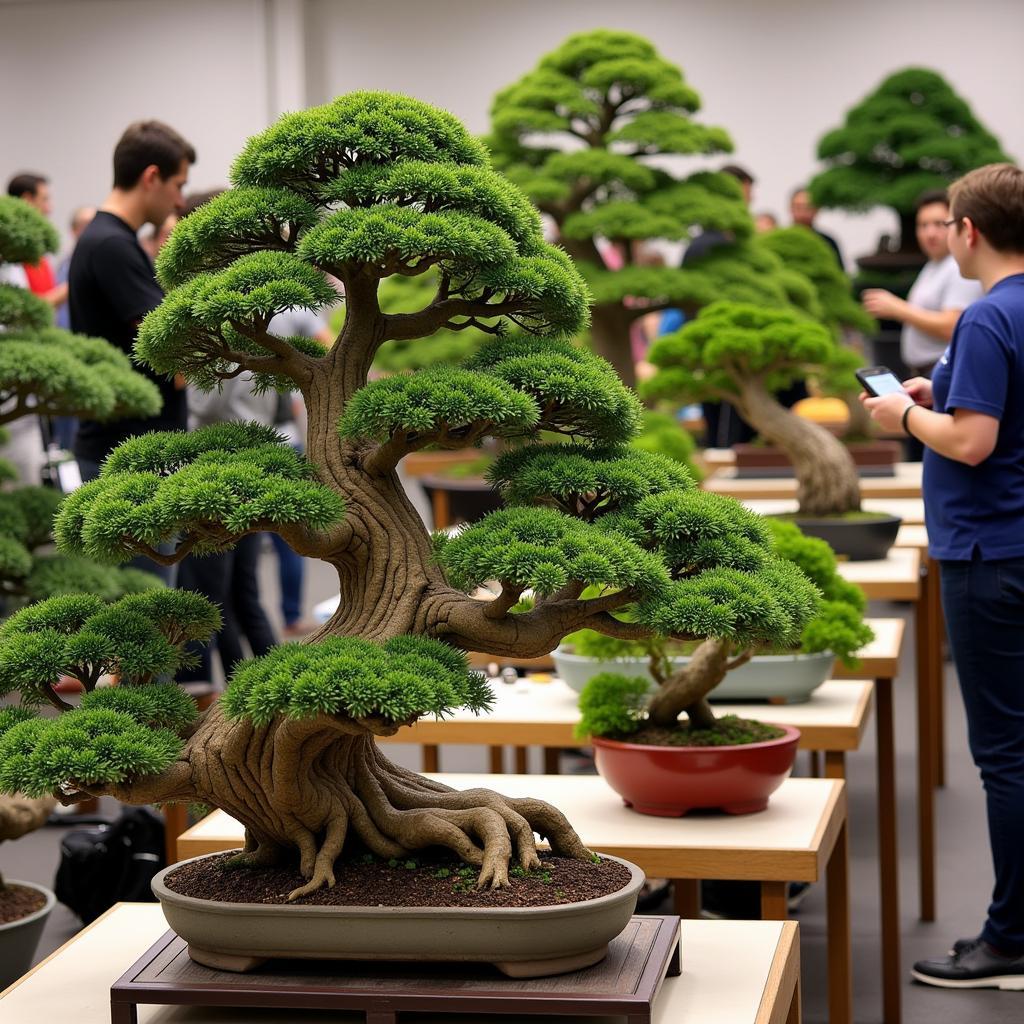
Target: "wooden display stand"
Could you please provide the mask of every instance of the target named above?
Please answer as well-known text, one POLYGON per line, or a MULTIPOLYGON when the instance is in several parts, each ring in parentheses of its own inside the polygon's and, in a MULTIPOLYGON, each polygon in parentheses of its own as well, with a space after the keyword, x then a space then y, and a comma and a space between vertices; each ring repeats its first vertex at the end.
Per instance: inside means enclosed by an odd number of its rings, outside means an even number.
POLYGON ((365 1014, 366 1024, 397 1024, 406 1012, 442 1012, 471 1022, 483 1014, 572 1018, 592 1014, 626 1017, 628 1024, 650 1024, 655 1000, 665 978, 680 975, 679 917, 669 916, 635 917, 610 945, 606 959, 588 969, 546 978, 519 980, 498 977, 490 965, 415 963, 274 961, 274 970, 242 975, 208 968, 190 961, 185 941, 169 930, 111 987, 111 1024, 138 1024, 138 1006, 150 1004, 238 1008, 355 1011, 365 1014))

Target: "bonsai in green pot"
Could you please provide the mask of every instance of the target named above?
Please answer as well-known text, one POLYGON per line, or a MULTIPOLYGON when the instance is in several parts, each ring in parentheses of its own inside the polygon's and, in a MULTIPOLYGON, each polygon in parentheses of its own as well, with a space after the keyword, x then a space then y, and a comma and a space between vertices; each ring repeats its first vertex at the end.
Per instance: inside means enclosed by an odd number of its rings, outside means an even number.
POLYGON ((566 956, 595 960, 631 914, 642 875, 628 867, 595 864, 563 814, 541 800, 507 798, 483 789, 463 793, 390 763, 374 742, 425 715, 488 707, 491 690, 466 665, 464 650, 525 657, 549 652, 566 633, 586 626, 616 636, 704 637, 712 620, 729 636, 759 613, 729 611, 748 591, 759 593, 773 630, 799 631, 815 609, 816 590, 794 566, 769 556, 765 527, 733 501, 702 493, 675 462, 626 448, 640 420, 640 404, 603 360, 567 340, 587 324, 587 290, 566 254, 543 241, 538 214, 521 193, 490 168, 486 152, 453 117, 407 97, 356 92, 282 119, 249 142, 233 167, 233 187, 178 224, 157 263, 167 297, 141 326, 135 354, 159 373, 180 373, 205 389, 248 369, 261 387, 298 388, 308 410, 307 458, 301 458, 268 428, 226 423, 185 434, 149 434, 126 441, 108 457, 99 477, 67 498, 56 521, 61 549, 118 562, 141 552, 164 562, 225 548, 249 532, 276 531, 301 554, 326 560, 338 576, 338 610, 306 644, 288 644, 237 669, 223 698, 201 715, 154 680, 178 664, 184 642, 210 635, 216 620, 205 602, 182 592, 133 595, 106 609, 84 597, 57 597, 17 613, 0 631, 0 693, 18 689, 31 708, 0 737, 0 790, 114 795, 128 802, 197 800, 223 809, 245 824, 246 840, 230 882, 263 894, 260 871, 272 871, 280 905, 261 908, 262 925, 238 929, 231 903, 181 890, 188 882, 226 878, 219 860, 155 882, 171 924, 188 939, 193 956, 240 964, 265 955, 462 957, 564 964, 566 956), (486 910, 490 893, 532 883, 541 858, 534 832, 549 839, 552 859, 600 872, 608 891, 601 899, 548 897, 542 933, 516 952, 494 947, 503 929, 480 930, 464 912, 445 917, 447 944, 407 947, 399 910, 312 906, 344 873, 376 878, 439 847, 449 852, 447 899, 486 910), (528 501, 432 542, 400 486, 395 469, 406 455, 434 444, 470 447, 489 436, 525 446, 503 456, 502 485, 528 501), (467 364, 367 380, 378 347, 462 324, 482 325, 492 335, 467 364), (343 282, 348 315, 333 347, 269 334, 268 322, 285 308, 321 308, 336 297, 326 274, 343 282), (387 314, 377 301, 380 281, 392 275, 416 276, 436 267, 437 292, 420 310, 387 314), (48 720, 32 715, 59 673, 84 683, 83 706, 48 720), (107 665, 115 665, 123 686, 93 692, 92 680, 107 665), (472 597, 484 583, 495 583, 495 600, 472 597), (504 336, 510 320, 525 336, 504 336))
POLYGON ((643 394, 660 399, 725 401, 733 405, 764 440, 783 449, 792 463, 797 482, 798 523, 804 531, 827 539, 837 553, 860 559, 884 557, 898 530, 900 518, 861 513, 859 478, 850 452, 830 431, 783 408, 772 392, 809 375, 834 372, 837 362, 848 357, 828 328, 794 311, 769 309, 724 301, 709 306, 677 332, 659 339, 649 356, 659 371, 643 385, 643 394))
POLYGON ((937 72, 926 68, 910 67, 889 75, 877 88, 848 111, 843 125, 826 133, 818 143, 818 155, 826 167, 808 183, 814 201, 819 207, 863 211, 879 206, 891 208, 899 218, 900 236, 887 255, 880 244, 878 258, 859 261, 862 266, 897 267, 910 256, 911 265, 923 263, 916 241, 914 222, 914 202, 926 190, 943 188, 969 170, 989 163, 1009 161, 996 138, 976 119, 969 106, 937 72))

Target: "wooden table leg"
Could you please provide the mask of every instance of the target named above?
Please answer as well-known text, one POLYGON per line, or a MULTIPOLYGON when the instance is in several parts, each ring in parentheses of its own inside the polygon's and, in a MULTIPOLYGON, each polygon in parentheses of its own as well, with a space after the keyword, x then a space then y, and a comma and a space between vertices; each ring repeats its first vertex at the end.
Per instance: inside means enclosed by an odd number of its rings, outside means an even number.
POLYGON ((527 761, 528 748, 521 746, 514 747, 515 759, 515 772, 518 774, 528 774, 528 759, 527 761))
POLYGON ((547 775, 555 775, 560 774, 560 751, 558 748, 546 747, 543 748, 544 772, 547 775))
POLYGON ((423 771, 429 773, 435 773, 440 771, 439 752, 439 746, 434 744, 424 744, 422 747, 422 757, 423 771))
POLYGON ((848 863, 848 834, 846 822, 843 822, 827 868, 828 963, 829 1024, 851 1024, 853 1018, 852 1009, 851 931, 850 926, 848 863))
POLYGON ((879 848, 883 1017, 884 1024, 898 1024, 901 1018, 901 992, 902 974, 898 876, 899 870, 897 815, 897 799, 894 742, 893 681, 887 678, 875 679, 877 756, 878 830, 879 848))
POLYGON ((178 861, 177 848, 178 837, 188 829, 188 808, 186 804, 180 803, 165 803, 162 808, 165 830, 165 853, 168 865, 178 861))
POLYGON ((137 1004, 111 1001, 111 1012, 110 1014, 111 1024, 137 1024, 138 1019, 137 1012, 137 1004))
POLYGON ((700 892, 700 881, 693 879, 672 879, 674 909, 676 914, 685 919, 699 919, 701 907, 700 892))
POLYGON ((788 916, 787 894, 788 883, 784 881, 762 881, 761 886, 761 915, 763 920, 785 920, 788 916))
POLYGON ((935 782, 938 787, 945 787, 945 719, 944 696, 943 623, 941 605, 941 592, 939 568, 936 562, 929 558, 926 561, 926 575, 924 581, 925 596, 924 600, 927 640, 931 652, 930 667, 930 690, 932 698, 933 754, 935 761, 933 767, 935 782))
POLYGON ((931 661, 933 653, 928 638, 928 626, 922 600, 915 605, 915 643, 917 662, 916 697, 917 709, 917 779, 920 910, 921 921, 934 921, 936 912, 935 877, 935 765, 934 740, 935 732, 933 715, 934 701, 931 689, 931 661))
POLYGON ((450 505, 448 492, 439 488, 433 488, 431 498, 432 510, 434 521, 434 529, 439 530, 451 525, 450 505))
POLYGON ((825 773, 823 777, 833 779, 845 779, 845 752, 841 751, 825 751, 825 773))
POLYGON ((801 986, 799 977, 797 977, 787 1017, 786 1024, 802 1024, 801 986))
POLYGON ((504 774, 504 748, 501 746, 489 746, 490 773, 495 774, 504 774))
POLYGON ((821 778, 821 762, 820 751, 812 749, 809 753, 809 769, 811 777, 817 778, 821 778))

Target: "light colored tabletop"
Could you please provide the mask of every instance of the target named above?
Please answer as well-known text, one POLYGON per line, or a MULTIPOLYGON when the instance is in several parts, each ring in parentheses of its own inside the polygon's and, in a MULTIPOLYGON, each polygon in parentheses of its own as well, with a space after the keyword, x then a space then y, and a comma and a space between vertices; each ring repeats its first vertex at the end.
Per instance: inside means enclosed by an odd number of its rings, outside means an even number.
MULTIPOLYGON (((434 744, 478 744, 500 746, 570 747, 579 741, 573 732, 579 720, 578 695, 558 678, 546 683, 536 683, 523 679, 512 685, 491 681, 496 700, 491 710, 479 716, 461 709, 445 720, 424 719, 379 742, 434 744)), ((871 682, 831 681, 822 685, 806 703, 776 706, 768 703, 730 703, 719 706, 720 714, 734 714, 767 722, 795 726, 801 730, 801 748, 815 750, 857 750, 872 708, 873 686, 871 682)))
MULTIPOLYGON (((795 922, 683 921, 682 926, 682 975, 667 979, 655 1005, 654 1022, 672 1024, 683 1021, 704 1024, 784 1024, 799 974, 799 944, 795 922)), ((0 996, 0 1019, 5 1024, 110 1024, 109 987, 168 929, 159 904, 118 904, 0 996)), ((252 1009, 139 1006, 139 1024, 253 1024, 252 1009)), ((322 1011, 260 1010, 258 1020, 263 1024, 327 1024, 363 1024, 363 1013, 326 1013, 322 1011)), ((416 1015, 419 1024, 484 1024, 553 1024, 555 1017, 416 1015)), ((594 1017, 573 1017, 574 1024, 597 1024, 594 1017)))
POLYGON ((860 561, 843 561, 838 564, 838 571, 843 578, 860 586, 869 599, 917 601, 921 593, 921 574, 922 552, 915 548, 897 548, 893 547, 885 559, 860 561))
MULTIPOLYGON (((639 814, 625 807, 620 797, 598 776, 503 775, 440 773, 426 776, 457 789, 487 788, 512 797, 537 796, 565 810, 584 844, 589 848, 633 861, 652 877, 711 879, 817 881, 822 877, 837 835, 846 818, 845 782, 831 779, 788 778, 772 797, 766 811, 747 815, 693 814, 676 819, 639 814)), ((178 837, 178 859, 239 848, 243 845, 243 825, 218 809, 178 837)))
MULTIPOLYGON (((794 498, 798 489, 795 476, 765 477, 760 478, 737 477, 735 467, 722 467, 702 483, 705 489, 739 498, 794 498)), ((860 493, 864 499, 917 499, 921 497, 922 477, 922 463, 898 463, 894 476, 860 476, 860 493)))
POLYGON ((874 632, 875 638, 858 652, 859 665, 850 670, 837 661, 833 671, 834 678, 839 679, 868 678, 877 679, 882 678, 893 679, 898 675, 901 651, 906 629, 906 621, 900 618, 866 618, 865 622, 874 632))
POLYGON ((899 530, 895 544, 898 547, 915 547, 926 551, 928 546, 927 529, 923 523, 919 524, 904 523, 899 530))
MULTIPOLYGON (((864 511, 900 516, 906 524, 924 524, 924 504, 921 498, 865 498, 861 504, 864 511)), ((742 500, 745 506, 762 515, 771 515, 797 512, 797 502, 791 498, 753 498, 742 500)))

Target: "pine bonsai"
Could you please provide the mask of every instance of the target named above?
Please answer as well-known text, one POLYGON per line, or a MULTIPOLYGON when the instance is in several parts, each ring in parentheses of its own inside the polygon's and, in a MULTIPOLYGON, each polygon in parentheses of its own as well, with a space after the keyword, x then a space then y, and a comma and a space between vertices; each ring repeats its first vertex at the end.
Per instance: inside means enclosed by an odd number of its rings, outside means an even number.
POLYGON ((602 359, 566 340, 587 324, 587 290, 565 253, 543 242, 538 214, 522 194, 490 168, 486 152, 453 117, 407 97, 358 92, 282 119, 249 142, 232 169, 234 187, 179 223, 157 262, 168 296, 141 326, 136 355, 160 373, 179 372, 203 388, 248 369, 262 386, 299 389, 308 409, 307 458, 301 458, 265 427, 235 424, 132 438, 110 454, 99 477, 68 498, 57 517, 61 549, 115 561, 142 552, 168 561, 229 546, 248 532, 275 530, 303 555, 326 560, 338 574, 340 608, 308 644, 287 644, 236 669, 224 697, 201 716, 153 679, 175 667, 185 641, 208 636, 216 624, 210 608, 194 595, 161 592, 127 597, 107 610, 83 596, 54 598, 16 614, 0 631, 0 693, 18 689, 30 708, 9 713, 0 743, 0 790, 108 794, 130 801, 198 800, 224 809, 246 825, 245 865, 271 864, 297 851, 305 883, 292 898, 332 883, 334 862, 350 837, 385 858, 437 844, 480 866, 478 885, 506 885, 510 862, 536 866, 535 830, 564 855, 589 856, 563 815, 542 801, 452 790, 387 762, 373 740, 429 714, 487 707, 491 694, 483 679, 467 670, 464 650, 530 657, 550 651, 566 633, 586 626, 614 636, 670 635, 681 638, 799 632, 814 610, 817 591, 794 566, 770 556, 764 524, 733 501, 701 492, 674 461, 626 448, 639 423, 640 403, 602 359), (493 469, 510 506, 453 536, 429 537, 399 484, 394 469, 405 455, 429 445, 464 448, 489 435, 518 443, 493 469), (366 382, 378 347, 466 323, 492 335, 468 363, 366 382), (336 298, 326 273, 343 282, 348 316, 332 349, 266 332, 271 316, 289 307, 319 308, 336 298), (420 310, 388 314, 378 304, 379 282, 392 275, 415 276, 437 267, 438 290, 420 310), (31 716, 60 672, 85 683, 83 706, 47 720, 31 716), (91 691, 93 679, 113 665, 124 686, 91 691), (492 580, 499 590, 491 602, 469 596, 492 580), (158 555, 157 544, 177 538, 173 555, 158 555), (539 441, 540 431, 569 439, 560 445, 539 441), (506 323, 519 325, 525 336, 505 337, 506 323))
POLYGON ((492 103, 490 145, 496 165, 554 221, 561 241, 585 277, 593 296, 591 336, 593 350, 609 361, 627 385, 636 383, 629 328, 641 316, 676 305, 690 314, 729 291, 737 272, 759 300, 781 305, 787 300, 779 284, 762 274, 740 271, 718 259, 693 268, 644 266, 634 260, 634 245, 656 239, 685 241, 701 229, 726 232, 742 242, 754 229, 737 181, 729 175, 700 171, 681 178, 665 170, 659 157, 705 155, 732 151, 731 139, 723 129, 702 124, 695 117, 701 100, 678 68, 664 59, 649 41, 626 32, 599 30, 571 36, 559 47, 542 58, 535 69, 497 95, 492 103), (597 245, 600 238, 616 246, 625 264, 620 270, 608 270, 597 245))
POLYGON ((844 125, 825 134, 818 144, 818 156, 827 166, 808 184, 815 204, 820 207, 864 211, 880 205, 894 209, 900 221, 900 251, 917 252, 913 207, 918 195, 929 189, 942 188, 968 171, 989 163, 1009 161, 998 141, 974 116, 969 106, 937 72, 923 68, 908 68, 888 76, 876 90, 848 111, 844 125))
POLYGON ((662 635, 643 641, 621 641, 584 630, 570 638, 576 654, 601 658, 645 657, 658 688, 652 693, 647 679, 602 672, 586 685, 580 697, 581 721, 577 729, 581 739, 591 735, 619 738, 637 732, 649 724, 660 729, 677 729, 680 714, 687 713, 686 739, 695 736, 700 745, 763 739, 763 729, 729 715, 719 720, 707 701, 728 672, 746 663, 753 655, 831 652, 848 667, 856 667, 856 653, 874 637, 862 618, 867 604, 862 591, 839 576, 835 555, 825 541, 803 535, 795 525, 766 519, 772 553, 797 567, 818 589, 823 599, 815 615, 806 622, 801 632, 775 635, 770 631, 738 638, 711 637, 693 648, 691 660, 680 668, 672 659, 689 651, 692 645, 681 645, 662 635))
POLYGON ((826 327, 791 310, 767 309, 751 305, 721 301, 705 308, 696 319, 657 341, 648 357, 659 370, 641 389, 648 397, 686 402, 707 400, 730 402, 763 439, 782 448, 792 462, 798 486, 799 515, 812 517, 839 516, 860 510, 859 479, 853 459, 842 443, 823 427, 792 413, 778 402, 772 393, 810 375, 834 373, 837 362, 844 365, 849 356, 826 327))

